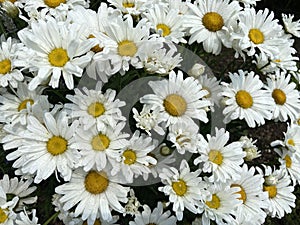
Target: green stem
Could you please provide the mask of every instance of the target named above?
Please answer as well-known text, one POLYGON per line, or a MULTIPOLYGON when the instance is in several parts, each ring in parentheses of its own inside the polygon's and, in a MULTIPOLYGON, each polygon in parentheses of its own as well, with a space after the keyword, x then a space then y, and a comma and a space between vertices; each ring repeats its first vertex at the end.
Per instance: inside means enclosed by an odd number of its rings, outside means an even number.
POLYGON ((52 221, 56 219, 59 214, 59 212, 57 212, 51 216, 44 224, 43 222, 43 225, 47 225, 52 221))

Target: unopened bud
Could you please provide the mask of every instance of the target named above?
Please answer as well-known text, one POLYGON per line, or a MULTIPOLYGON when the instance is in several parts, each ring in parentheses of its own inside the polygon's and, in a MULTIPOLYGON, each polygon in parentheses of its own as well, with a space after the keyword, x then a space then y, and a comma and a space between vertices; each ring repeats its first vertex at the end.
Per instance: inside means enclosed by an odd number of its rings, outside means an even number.
POLYGON ((205 71, 205 66, 201 64, 197 63, 188 71, 188 73, 189 75, 195 78, 197 78, 202 75, 205 71))
POLYGON ((9 0, 5 0, 1 5, 1 8, 6 12, 9 17, 13 18, 17 18, 19 15, 19 11, 18 7, 17 7, 10 1, 9 0))

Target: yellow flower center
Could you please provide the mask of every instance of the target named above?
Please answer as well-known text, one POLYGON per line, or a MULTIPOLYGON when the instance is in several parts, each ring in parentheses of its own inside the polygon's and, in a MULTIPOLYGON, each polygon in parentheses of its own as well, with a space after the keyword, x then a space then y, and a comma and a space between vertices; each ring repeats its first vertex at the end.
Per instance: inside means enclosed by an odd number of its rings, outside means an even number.
MULTIPOLYGON (((95 221, 93 225, 101 225, 102 224, 100 220, 99 219, 95 220, 95 221)), ((84 221, 82 225, 88 225, 87 222, 88 221, 84 221)))
POLYGON ((86 175, 84 183, 85 185, 85 189, 92 194, 99 194, 105 191, 107 188, 109 184, 109 179, 108 181, 106 174, 103 172, 91 171, 86 175))
POLYGON ((35 102, 31 99, 27 99, 23 101, 19 104, 18 109, 18 111, 20 111, 27 108, 27 104, 29 101, 30 105, 33 105, 34 103, 35 102))
POLYGON ((221 30, 224 25, 224 21, 221 15, 215 12, 209 12, 205 14, 202 19, 202 22, 206 29, 210 31, 215 32, 219 30, 221 30))
MULTIPOLYGON (((17 0, 7 0, 9 1, 12 3, 16 2, 17 0)), ((6 0, 0 0, 0 3, 5 3, 3 2, 8 1, 6 0)))
POLYGON ((258 29, 257 29, 253 28, 255 29, 250 29, 248 36, 251 41, 256 44, 260 44, 264 42, 264 34, 258 29))
POLYGON ((66 0, 44 0, 44 3, 48 6, 52 8, 56 8, 58 6, 62 3, 64 3, 62 4, 66 3, 66 0))
POLYGON ((211 96, 211 92, 209 88, 204 86, 203 85, 202 89, 207 91, 209 93, 205 95, 204 98, 210 98, 211 96))
POLYGON ((242 90, 241 90, 237 92, 235 96, 237 104, 241 107, 245 109, 250 108, 253 104, 253 99, 251 95, 246 91, 242 90))
POLYGON ((136 155, 136 153, 132 150, 130 149, 128 149, 123 152, 124 162, 125 164, 130 165, 135 163, 137 158, 136 155))
POLYGON ((6 221, 8 217, 4 210, 1 208, 0 209, 0 222, 1 224, 5 222, 6 221))
POLYGON ((1 61, 0 62, 0 74, 4 75, 11 71, 11 61, 9 59, 5 59, 1 61))
POLYGON ((288 155, 286 155, 284 159, 285 159, 286 165, 287 168, 291 168, 292 164, 292 160, 290 156, 288 155))
POLYGON ((157 24, 156 28, 157 30, 161 30, 162 31, 162 35, 163 37, 167 36, 171 33, 171 29, 165 24, 157 24))
POLYGON ((223 161, 223 157, 220 151, 216 150, 210 150, 210 151, 208 155, 210 161, 218 165, 221 165, 223 161))
POLYGON ((123 7, 127 8, 131 8, 135 7, 135 3, 133 2, 125 1, 122 3, 123 7))
POLYGON ((110 144, 110 140, 107 136, 102 134, 99 134, 95 136, 92 139, 92 145, 93 149, 99 151, 103 151, 108 148, 109 144, 110 144))
POLYGON ((275 185, 267 186, 264 185, 263 188, 263 190, 268 192, 269 196, 269 198, 274 198, 277 194, 277 189, 275 185))
POLYGON ((276 104, 280 105, 284 105, 284 104, 286 101, 286 94, 280 89, 274 89, 272 93, 272 96, 274 100, 276 103, 276 104))
POLYGON ((118 52, 120 56, 128 56, 132 57, 136 54, 137 50, 137 48, 136 44, 132 41, 128 40, 125 40, 118 43, 118 52))
POLYGON ((173 182, 172 183, 172 187, 174 191, 178 196, 182 196, 185 195, 186 191, 187 193, 187 186, 185 181, 181 179, 177 180, 179 181, 173 182))
POLYGON ((279 63, 282 61, 279 59, 275 59, 274 62, 279 63))
POLYGON ((297 123, 300 127, 300 117, 297 121, 297 123))
POLYGON ((52 136, 48 141, 46 147, 47 147, 47 151, 53 155, 54 156, 64 153, 67 149, 68 142, 67 141, 67 140, 59 136, 52 136))
POLYGON ((243 201, 244 204, 245 202, 247 198, 247 197, 246 193, 244 189, 241 185, 237 184, 232 184, 231 187, 240 187, 241 190, 235 193, 240 194, 240 197, 238 199, 243 201))
POLYGON ((287 142, 288 145, 295 146, 294 140, 292 139, 288 139, 287 142))
MULTIPOLYGON (((104 49, 100 47, 98 43, 96 46, 95 44, 95 46, 91 48, 91 52, 92 51, 96 53, 104 51, 102 50, 104 49)), ((95 38, 95 36, 91 34, 87 37, 90 38, 95 38)))
POLYGON ((69 60, 69 58, 66 50, 62 48, 54 48, 48 55, 48 60, 51 65, 57 67, 63 67, 69 60))
POLYGON ((209 207, 214 209, 218 209, 219 208, 221 204, 220 205, 220 200, 218 196, 215 194, 212 195, 212 200, 210 201, 206 201, 205 204, 209 207))
POLYGON ((175 116, 181 116, 185 113, 187 108, 187 104, 184 98, 179 95, 175 94, 170 94, 164 99, 163 104, 164 107, 167 113, 168 112, 170 115, 175 116))
POLYGON ((97 117, 98 117, 104 114, 105 110, 105 108, 103 104, 99 102, 94 102, 96 103, 93 103, 88 106, 88 110, 87 110, 89 114, 96 118, 97 117))

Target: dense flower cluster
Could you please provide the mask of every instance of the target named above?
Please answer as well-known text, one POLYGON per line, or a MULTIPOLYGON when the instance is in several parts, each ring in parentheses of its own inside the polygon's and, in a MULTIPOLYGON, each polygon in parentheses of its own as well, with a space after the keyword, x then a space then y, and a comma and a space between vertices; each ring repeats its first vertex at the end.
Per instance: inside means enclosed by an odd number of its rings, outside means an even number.
POLYGON ((185 222, 208 225, 214 220, 217 224, 263 224, 268 216, 281 218, 290 213, 296 202, 295 189, 300 183, 300 77, 293 37, 300 37, 300 21, 294 21, 294 15, 282 15, 282 24, 269 9, 256 10, 256 0, 107 0, 92 8, 92 1, 80 0, 1 0, 1 13, 21 20, 26 24, 13 35, 6 33, 1 36, 0 55, 0 140, 6 160, 11 163, 14 176, 6 174, 0 179, 0 224, 11 225, 37 225, 42 223, 38 219, 39 206, 35 192, 38 185, 44 185, 54 176, 59 182, 50 195, 53 210, 64 224, 73 225, 122 224, 139 225, 170 225, 185 222), (273 140, 269 145, 278 158, 276 165, 269 162, 252 163, 265 155, 257 146, 256 141, 243 132, 249 129, 261 127, 270 121, 287 124, 281 139, 273 140), (212 58, 221 55, 224 50, 232 50, 232 58, 249 64, 247 69, 241 67, 217 77, 200 57, 204 55, 212 58), (145 202, 148 190, 154 192, 158 202, 145 202), (135 196, 137 186, 147 186, 142 196, 135 196))

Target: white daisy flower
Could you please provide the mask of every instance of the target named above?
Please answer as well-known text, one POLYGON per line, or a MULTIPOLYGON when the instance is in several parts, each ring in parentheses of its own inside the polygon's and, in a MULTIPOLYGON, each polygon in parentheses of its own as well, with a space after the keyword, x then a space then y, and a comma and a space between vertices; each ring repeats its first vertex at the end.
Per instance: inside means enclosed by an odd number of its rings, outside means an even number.
POLYGON ((159 116, 159 111, 157 110, 152 110, 150 109, 152 108, 147 105, 143 105, 142 111, 140 112, 138 112, 136 108, 134 108, 132 109, 133 115, 134 120, 135 118, 136 123, 136 127, 141 129, 145 131, 149 136, 151 136, 151 132, 152 130, 159 134, 159 135, 163 135, 165 132, 162 127, 159 126, 159 124, 161 121, 161 120, 159 116))
POLYGON ((273 111, 273 119, 280 119, 278 120, 284 122, 286 121, 290 118, 293 122, 296 118, 300 112, 300 94, 298 90, 296 88, 296 83, 290 81, 291 76, 290 75, 290 74, 281 73, 279 75, 272 79, 273 78, 267 78, 267 88, 268 88, 275 103, 273 111))
POLYGON ((119 154, 117 161, 119 162, 112 171, 113 176, 121 171, 120 178, 128 183, 133 183, 133 178, 137 178, 137 177, 146 173, 150 174, 151 170, 147 167, 150 165, 155 165, 158 161, 150 155, 148 154, 156 147, 156 143, 154 143, 153 139, 144 135, 140 135, 139 131, 136 131, 132 136, 129 141, 129 143, 125 146, 123 148, 119 154))
POLYGON ((164 75, 168 74, 174 69, 180 67, 180 64, 183 60, 180 53, 179 54, 177 48, 172 45, 172 43, 168 43, 168 47, 156 48, 148 48, 149 51, 145 53, 145 58, 141 58, 143 65, 144 69, 150 74, 155 73, 164 75), (170 47, 169 51, 166 49, 170 47))
POLYGON ((200 120, 204 122, 209 122, 204 108, 210 106, 210 102, 208 100, 202 99, 207 93, 207 91, 202 89, 202 87, 194 78, 190 77, 183 79, 183 74, 180 70, 177 75, 173 70, 169 75, 169 80, 154 81, 150 81, 149 84, 155 94, 149 94, 144 96, 140 99, 141 103, 147 104, 151 105, 153 109, 158 108, 161 114, 162 121, 166 121, 166 126, 167 128, 170 124, 174 124, 180 121, 193 122, 192 119, 193 118, 200 120))
POLYGON ((126 212, 120 202, 127 203, 127 194, 129 191, 129 187, 124 187, 116 182, 116 177, 110 176, 107 171, 99 171, 93 170, 86 172, 79 168, 72 173, 72 177, 70 181, 55 188, 55 192, 62 195, 60 201, 63 205, 63 210, 67 211, 72 208, 75 210, 74 215, 76 217, 80 216, 83 221, 87 220, 87 225, 93 225, 97 218, 101 218, 105 221, 110 221, 113 219, 112 214, 112 210, 122 213, 126 212))
POLYGON ((219 82, 216 77, 208 77, 208 75, 204 74, 206 75, 199 76, 197 79, 202 86, 203 89, 208 91, 208 94, 204 96, 204 97, 210 101, 212 105, 211 106, 212 111, 214 111, 214 106, 215 104, 218 108, 220 106, 220 102, 221 98, 220 94, 222 90, 221 86, 219 83, 219 82))
POLYGON ((77 24, 59 23, 52 19, 47 21, 40 20, 31 24, 31 29, 26 28, 18 32, 18 36, 25 46, 34 50, 35 55, 30 64, 29 67, 31 71, 37 71, 36 76, 29 82, 29 89, 32 90, 42 83, 49 79, 49 87, 58 88, 61 76, 63 76, 64 81, 68 89, 74 89, 74 84, 73 75, 77 77, 82 77, 83 69, 90 61, 91 57, 87 52, 93 47, 93 43, 87 40, 83 42, 80 38, 85 28, 82 26, 78 28, 77 24))
POLYGON ((202 215, 202 225, 210 225, 210 220, 214 221, 218 224, 229 224, 238 225, 233 216, 234 214, 234 209, 242 204, 242 201, 238 199, 240 195, 237 192, 241 189, 237 187, 231 187, 227 184, 220 184, 212 183, 208 188, 209 193, 204 200, 205 202, 202 207, 204 207, 204 211, 202 215))
POLYGON ((130 196, 128 197, 128 201, 124 207, 125 209, 125 213, 123 213, 123 217, 124 216, 127 214, 131 215, 132 216, 139 214, 139 208, 142 206, 137 197, 136 197, 133 189, 130 189, 130 196))
MULTIPOLYGON (((9 83, 13 88, 17 88, 18 84, 18 82, 23 80, 24 78, 22 72, 17 68, 21 65, 18 62, 18 51, 22 48, 22 44, 17 42, 16 40, 10 37, 6 40, 1 40, 0 53, 0 86, 5 87, 7 87, 9 83)), ((2 36, 1 39, 3 39, 2 36)))
POLYGON ((17 196, 19 199, 14 209, 15 211, 19 211, 23 210, 24 207, 37 202, 37 196, 31 197, 30 195, 35 191, 37 187, 34 186, 28 187, 32 184, 33 180, 31 179, 25 181, 22 179, 19 181, 17 177, 11 178, 11 180, 7 174, 6 173, 0 181, 0 186, 6 195, 8 195, 17 196))
POLYGON ((290 176, 293 182, 293 185, 295 185, 298 183, 300 183, 300 172, 299 174, 300 168, 300 157, 299 153, 292 153, 283 147, 284 148, 276 148, 274 149, 279 155, 280 156, 279 161, 283 170, 286 170, 290 176))
POLYGON ((262 89, 264 85, 262 81, 260 80, 258 75, 255 75, 253 71, 249 72, 245 72, 239 69, 238 73, 230 73, 229 76, 231 80, 231 84, 224 83, 220 83, 224 86, 221 95, 226 98, 225 102, 226 106, 222 113, 225 115, 224 122, 228 123, 233 120, 238 119, 245 119, 249 127, 255 127, 257 123, 257 126, 265 124, 265 119, 272 119, 272 111, 274 108, 274 102, 269 91, 262 89))
POLYGON ((18 202, 18 198, 17 196, 13 197, 13 199, 9 201, 7 201, 6 193, 3 190, 1 186, 0 189, 0 224, 7 225, 12 225, 16 224, 14 223, 17 216, 17 215, 14 211, 14 207, 16 206, 18 202))
POLYGON ((42 94, 44 89, 39 87, 34 90, 30 91, 28 88, 28 84, 24 82, 25 83, 19 83, 17 90, 11 89, 14 94, 8 93, 9 92, 0 95, 0 109, 1 113, 0 117, 0 121, 7 124, 11 123, 13 125, 17 124, 26 125, 27 123, 27 119, 29 115, 34 115, 39 118, 41 118, 44 112, 48 112, 51 106, 48 100, 48 96, 42 94))
POLYGON ((41 225, 38 222, 38 218, 36 216, 36 209, 33 209, 30 214, 31 216, 31 218, 29 218, 29 216, 27 212, 26 211, 22 212, 18 215, 18 217, 15 222, 16 222, 17 225, 41 225))
POLYGON ((288 150, 293 153, 297 152, 300 153, 300 126, 299 126, 295 124, 290 124, 292 125, 288 125, 287 130, 284 134, 284 140, 276 140, 271 143, 271 145, 272 147, 277 146, 279 145, 284 147, 288 150))
POLYGON ((206 52, 212 53, 216 55, 220 53, 222 48, 222 44, 226 46, 226 47, 230 47, 228 28, 232 20, 234 20, 241 8, 238 3, 239 2, 234 1, 230 2, 229 0, 218 1, 219 0, 198 0, 193 3, 187 3, 190 9, 189 15, 186 15, 186 23, 183 25, 188 28, 190 34, 189 45, 197 41, 197 43, 203 43, 203 47, 206 52))
POLYGON ((263 210, 268 207, 268 204, 266 203, 268 196, 266 192, 263 192, 263 186, 264 180, 263 176, 259 174, 255 174, 255 168, 253 167, 249 168, 245 163, 242 168, 241 174, 241 178, 237 180, 230 181, 232 187, 239 187, 241 191, 237 192, 239 195, 238 200, 242 200, 242 204, 238 206, 235 210, 236 215, 238 219, 239 225, 243 221, 248 217, 252 218, 251 224, 263 224, 267 215, 263 210))
POLYGON ((294 17, 294 15, 288 14, 282 14, 282 18, 284 25, 286 31, 291 34, 295 36, 296 37, 300 38, 300 19, 296 21, 293 21, 294 17))
POLYGON ((151 28, 157 33, 161 36, 165 38, 166 41, 170 41, 178 44, 179 42, 186 43, 186 41, 184 38, 185 34, 183 25, 184 19, 183 15, 180 15, 178 10, 173 9, 169 9, 167 10, 158 4, 157 4, 152 8, 150 8, 147 12, 143 14, 151 24, 151 28))
POLYGON ((188 14, 189 10, 189 8, 187 4, 187 2, 191 2, 191 0, 185 0, 187 1, 179 0, 166 0, 167 4, 169 9, 174 9, 179 12, 177 13, 180 15, 184 15, 188 14))
MULTIPOLYGON (((19 168, 24 174, 28 173, 35 176, 34 181, 36 184, 48 178, 54 173, 57 175, 57 171, 65 181, 71 180, 72 170, 78 165, 80 155, 78 151, 70 147, 73 142, 73 138, 76 128, 78 125, 77 121, 73 122, 69 127, 68 119, 65 114, 66 113, 60 112, 55 119, 51 113, 45 113, 43 123, 31 115, 28 119, 27 129, 24 133, 20 134, 24 140, 21 146, 19 146, 17 150, 13 151, 7 155, 7 161, 16 160, 13 164, 13 168, 19 168)), ((7 146, 4 146, 5 150, 9 150, 7 146)))
POLYGON ((150 207, 148 205, 144 205, 143 208, 143 212, 136 215, 134 221, 130 221, 129 224, 130 225, 143 225, 147 224, 166 225, 176 225, 177 220, 175 216, 171 215, 171 212, 169 211, 164 212, 163 210, 163 206, 162 202, 159 202, 158 201, 156 209, 155 207, 151 213, 151 211, 150 207))
POLYGON ((169 132, 167 138, 167 140, 171 141, 173 143, 173 147, 175 146, 177 150, 180 154, 185 154, 186 150, 188 152, 195 153, 198 151, 197 150, 199 142, 199 127, 196 123, 192 122, 187 123, 181 121, 177 123, 169 126, 169 132))
POLYGON ((208 194, 206 190, 206 184, 200 176, 201 170, 199 169, 193 172, 191 172, 188 164, 186 160, 182 160, 179 170, 173 167, 167 169, 163 169, 159 176, 162 182, 165 186, 157 188, 158 190, 164 192, 164 194, 169 196, 169 202, 173 204, 172 210, 174 211, 178 220, 181 221, 183 218, 183 212, 185 208, 195 214, 200 213, 199 208, 196 206, 203 204, 203 200, 206 196, 208 194))
POLYGON ((116 72, 111 67, 110 61, 103 56, 101 60, 97 60, 93 59, 99 55, 108 54, 108 49, 105 45, 110 45, 114 43, 110 39, 106 34, 105 27, 110 25, 108 24, 112 22, 113 18, 119 15, 117 11, 107 6, 107 4, 102 2, 97 12, 90 9, 86 9, 82 7, 77 7, 73 10, 68 13, 68 19, 74 23, 83 25, 87 28, 84 33, 84 37, 94 41, 95 43, 91 50, 94 54, 92 58, 90 63, 87 65, 86 70, 87 75, 93 79, 97 80, 99 77, 104 83, 108 82, 108 77, 116 72))
POLYGON ((274 170, 269 166, 265 166, 265 172, 260 169, 258 171, 264 176, 265 180, 263 187, 263 190, 268 193, 268 198, 267 202, 269 208, 265 209, 267 214, 272 217, 282 218, 286 214, 291 213, 293 208, 295 207, 295 203, 296 197, 293 193, 295 187, 291 185, 291 180, 289 176, 285 170, 281 169, 274 170))
POLYGON ((122 149, 126 145, 128 141, 126 139, 129 135, 125 133, 121 133, 126 123, 121 122, 112 127, 108 125, 103 125, 98 129, 94 126, 86 130, 81 127, 76 129, 76 133, 73 144, 71 144, 71 147, 80 150, 81 160, 81 165, 84 171, 90 171, 93 167, 99 171, 103 170, 109 163, 114 167, 115 161, 111 159, 114 158, 116 153, 122 149))
POLYGON ((105 27, 106 35, 111 39, 109 43, 106 43, 106 45, 109 50, 109 54, 95 55, 93 60, 97 60, 110 59, 114 73, 119 72, 122 74, 129 70, 129 66, 132 65, 137 68, 143 67, 139 59, 144 57, 143 55, 146 49, 157 45, 158 39, 154 37, 150 41, 150 34, 149 25, 146 21, 146 19, 141 19, 135 27, 133 23, 133 19, 130 15, 126 15, 124 18, 120 16, 114 17, 113 21, 109 25, 105 27))
POLYGON ((241 136, 239 140, 239 141, 243 142, 243 146, 242 147, 244 152, 246 152, 246 155, 244 159, 246 161, 252 161, 252 160, 261 156, 261 152, 255 144, 258 141, 256 140, 252 141, 254 140, 251 138, 246 137, 248 136, 241 136))
POLYGON ((278 24, 278 20, 274 20, 274 14, 272 11, 270 14, 268 9, 260 10, 257 13, 254 8, 250 7, 251 8, 245 8, 243 12, 239 14, 238 19, 238 23, 231 36, 232 40, 238 43, 233 45, 237 52, 243 51, 247 53, 248 56, 252 56, 259 52, 262 54, 263 59, 279 54, 279 46, 286 42, 286 40, 282 39, 281 36, 283 32, 282 26, 278 24))
POLYGON ((198 150, 200 155, 194 160, 194 164, 196 165, 203 162, 203 172, 212 173, 208 180, 211 182, 220 182, 225 183, 231 179, 239 179, 242 168, 239 166, 244 162, 243 158, 247 155, 242 149, 243 143, 238 141, 226 145, 229 140, 229 132, 222 128, 221 129, 215 128, 215 136, 211 136, 210 134, 207 134, 207 142, 202 135, 200 138, 198 150))
POLYGON ((297 52, 296 49, 295 49, 290 45, 294 44, 292 43, 286 42, 288 43, 278 46, 279 50, 279 53, 275 55, 271 58, 265 59, 265 57, 261 54, 257 54, 255 55, 256 59, 255 63, 256 63, 258 68, 265 74, 276 72, 281 69, 282 70, 286 72, 287 71, 297 71, 297 61, 300 59, 298 57, 294 56, 297 52))
POLYGON ((47 14, 52 16, 56 18, 60 18, 65 19, 68 12, 68 11, 73 9, 77 6, 80 6, 89 7, 89 1, 83 0, 27 0, 25 1, 24 2, 24 10, 30 15, 34 14, 38 11, 38 14, 45 15, 47 14))
POLYGON ((72 119, 73 118, 78 118, 83 125, 85 130, 86 130, 95 125, 99 128, 104 124, 107 124, 114 127, 118 121, 123 121, 127 119, 122 116, 122 111, 121 113, 120 107, 124 106, 125 102, 115 99, 116 91, 111 89, 108 89, 103 93, 100 86, 96 86, 95 90, 90 90, 84 87, 80 91, 78 88, 74 89, 75 95, 68 95, 65 97, 73 103, 66 103, 65 107, 68 111, 72 119))
POLYGON ((145 0, 108 0, 108 1, 112 6, 117 7, 115 8, 119 10, 124 14, 129 14, 134 16, 138 16, 139 15, 147 9, 147 1, 145 0))

